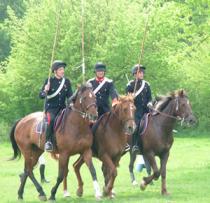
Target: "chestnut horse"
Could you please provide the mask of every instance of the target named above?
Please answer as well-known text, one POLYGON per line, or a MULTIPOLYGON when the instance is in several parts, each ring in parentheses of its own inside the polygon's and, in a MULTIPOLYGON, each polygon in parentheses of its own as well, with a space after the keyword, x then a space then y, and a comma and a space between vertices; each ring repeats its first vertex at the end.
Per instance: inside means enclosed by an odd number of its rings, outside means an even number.
MULTIPOLYGON (((97 179, 95 169, 92 162, 92 153, 91 148, 93 139, 89 124, 90 121, 96 120, 97 116, 96 102, 96 98, 92 90, 92 86, 87 84, 80 87, 77 92, 74 105, 71 110, 67 106, 62 123, 55 132, 56 146, 53 153, 59 154, 59 167, 56 185, 52 188, 51 193, 50 200, 55 200, 55 196, 58 186, 62 181, 64 176, 67 176, 69 158, 71 155, 80 154, 90 170, 94 183, 96 193, 94 194, 99 199, 101 195, 97 179)), ((45 141, 45 135, 40 136, 35 131, 37 123, 43 119, 43 112, 37 112, 28 115, 17 122, 13 127, 10 134, 10 139, 13 147, 14 153, 13 159, 23 154, 25 162, 24 168, 24 172, 18 192, 18 198, 23 199, 24 188, 28 175, 34 184, 39 194, 40 200, 46 200, 46 196, 41 186, 34 176, 33 169, 37 162, 39 157, 43 152, 45 141)))
MULTIPOLYGON (((166 166, 169 155, 170 148, 172 147, 173 141, 173 129, 175 124, 177 120, 181 120, 186 122, 190 124, 194 123, 196 120, 192 112, 191 106, 188 98, 186 94, 183 90, 179 90, 170 94, 169 96, 165 96, 160 99, 155 106, 154 110, 155 114, 154 115, 150 115, 149 120, 148 126, 144 134, 139 137, 140 141, 139 143, 141 151, 144 156, 148 161, 152 168, 153 174, 147 177, 144 177, 142 181, 140 186, 143 191, 146 187, 153 179, 157 180, 161 174, 162 183, 161 188, 161 192, 163 196, 168 194, 166 186, 166 166), (157 155, 160 159, 160 169, 158 169, 155 158, 157 155)), ((133 167, 136 156, 135 153, 130 152, 130 162, 129 167, 131 179, 132 183, 135 179, 133 172, 133 167)))
MULTIPOLYGON (((102 169, 104 177, 105 182, 104 191, 104 195, 111 198, 115 196, 112 191, 115 179, 117 175, 117 168, 122 155, 124 152, 125 146, 127 142, 128 137, 133 133, 136 127, 134 118, 135 112, 135 108, 133 98, 131 95, 120 97, 118 103, 112 108, 111 112, 108 112, 101 116, 97 122, 93 127, 93 147, 92 145, 93 156, 96 157, 102 161, 102 169)), ((78 188, 77 193, 80 197, 83 193, 83 182, 80 173, 80 168, 84 162, 83 156, 80 156, 77 161, 73 164, 75 172, 77 177, 78 183, 78 188)), ((64 191, 68 190, 67 189, 67 185, 65 180, 64 183, 64 191)))

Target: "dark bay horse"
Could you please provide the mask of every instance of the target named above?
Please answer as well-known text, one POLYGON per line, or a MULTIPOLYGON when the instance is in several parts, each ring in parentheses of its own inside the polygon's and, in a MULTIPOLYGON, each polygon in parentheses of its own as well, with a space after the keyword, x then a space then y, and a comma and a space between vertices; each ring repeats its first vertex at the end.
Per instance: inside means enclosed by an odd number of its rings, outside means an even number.
MULTIPOLYGON (((173 137, 172 132, 176 121, 181 119, 186 122, 193 124, 196 120, 192 112, 191 106, 188 98, 186 94, 183 90, 179 90, 170 94, 169 96, 165 96, 160 99, 155 106, 154 110, 156 115, 150 115, 149 120, 148 126, 144 134, 140 136, 140 146, 141 151, 144 156, 148 161, 152 168, 153 174, 147 177, 144 177, 142 181, 140 186, 143 191, 146 187, 153 179, 157 180, 161 174, 162 183, 161 190, 162 195, 166 195, 168 194, 166 186, 166 166, 169 155, 170 148, 172 147, 173 141, 173 137), (155 158, 157 155, 160 159, 160 169, 158 169, 155 158)), ((133 171, 134 162, 136 158, 136 154, 131 152, 130 153, 130 160, 129 169, 132 183, 135 179, 133 171)))
MULTIPOLYGON (((133 133, 136 127, 134 117, 135 112, 135 108, 133 98, 131 95, 130 95, 119 98, 119 102, 113 107, 111 111, 104 114, 93 127, 93 131, 94 137, 92 149, 93 155, 102 161, 102 169, 104 177, 105 182, 104 191, 104 195, 112 198, 113 196, 112 190, 117 173, 117 169, 116 169, 119 164, 120 159, 124 151, 125 146, 127 142, 128 137, 133 133)), ((80 156, 77 161, 73 164, 75 172, 77 177, 78 183, 78 188, 77 193, 80 197, 83 193, 83 182, 80 173, 80 168, 84 162, 83 156, 80 156)), ((67 190, 67 185, 64 185, 64 190, 67 190)))
MULTIPOLYGON (((74 105, 71 110, 67 106, 62 124, 58 128, 55 133, 56 141, 56 148, 53 152, 59 154, 59 167, 57 180, 56 185, 52 188, 51 193, 50 200, 55 200, 55 196, 57 189, 59 185, 62 181, 64 176, 67 176, 68 170, 68 164, 70 156, 76 154, 80 154, 83 159, 87 165, 91 173, 94 183, 96 193, 95 194, 98 199, 101 195, 99 187, 97 180, 95 169, 92 162, 92 153, 91 148, 93 139, 91 131, 89 127, 89 122, 92 120, 96 120, 97 116, 96 102, 96 98, 94 94, 90 85, 86 84, 87 85, 83 85, 78 89, 74 105)), ((28 175, 34 184, 39 194, 40 200, 46 200, 46 196, 41 186, 35 178, 33 173, 33 169, 37 162, 39 157, 43 152, 45 140, 45 135, 42 135, 40 139, 39 136, 36 132, 35 129, 38 122, 43 119, 43 112, 36 112, 28 115, 17 122, 13 127, 10 134, 10 137, 14 152, 13 160, 19 155, 23 154, 25 162, 24 169, 24 174, 21 179, 21 183, 18 192, 18 198, 23 199, 24 188, 28 175)))

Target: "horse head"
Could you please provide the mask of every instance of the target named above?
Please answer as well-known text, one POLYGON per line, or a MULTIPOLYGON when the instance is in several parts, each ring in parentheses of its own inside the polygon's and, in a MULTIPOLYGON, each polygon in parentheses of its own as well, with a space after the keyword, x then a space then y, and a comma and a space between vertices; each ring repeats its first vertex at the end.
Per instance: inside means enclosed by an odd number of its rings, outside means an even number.
POLYGON ((77 93, 75 99, 74 108, 76 108, 79 113, 80 111, 80 113, 84 118, 88 118, 90 122, 94 122, 97 120, 98 116, 98 114, 96 104, 96 97, 94 93, 93 92, 92 85, 89 83, 87 83, 82 85, 78 88, 77 93))
POLYGON ((190 102, 185 91, 183 90, 179 90, 173 93, 172 92, 172 96, 175 100, 175 116, 180 117, 182 120, 183 121, 190 125, 194 124, 196 123, 196 119, 194 115, 193 114, 190 102))
POLYGON ((136 109, 134 103, 134 99, 132 95, 126 95, 128 96, 123 96, 119 97, 118 103, 114 106, 113 110, 115 115, 117 115, 118 119, 122 122, 124 133, 130 135, 134 133, 136 127, 135 120, 135 111, 136 109))

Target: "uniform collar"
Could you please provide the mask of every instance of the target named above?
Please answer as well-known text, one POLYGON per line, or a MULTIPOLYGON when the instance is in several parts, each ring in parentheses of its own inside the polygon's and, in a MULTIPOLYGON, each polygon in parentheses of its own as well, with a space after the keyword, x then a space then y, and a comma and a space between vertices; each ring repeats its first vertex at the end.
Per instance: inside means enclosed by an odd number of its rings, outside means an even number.
POLYGON ((97 82, 102 82, 104 79, 104 77, 101 78, 97 77, 95 78, 97 82))
POLYGON ((53 78, 56 80, 61 81, 63 78, 58 79, 58 78, 54 76, 53 78))

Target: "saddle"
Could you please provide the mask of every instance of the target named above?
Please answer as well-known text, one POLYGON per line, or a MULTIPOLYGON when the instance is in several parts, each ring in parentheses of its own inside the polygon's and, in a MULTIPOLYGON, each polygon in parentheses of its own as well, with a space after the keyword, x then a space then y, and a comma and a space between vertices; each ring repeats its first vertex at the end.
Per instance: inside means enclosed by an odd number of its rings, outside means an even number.
POLYGON ((140 136, 144 134, 148 126, 149 118, 151 115, 150 113, 145 113, 147 114, 144 114, 143 118, 141 120, 139 128, 139 134, 140 136))
POLYGON ((54 124, 54 129, 53 127, 55 133, 56 129, 57 130, 61 123, 61 122, 63 119, 66 109, 63 109, 63 110, 59 112, 55 119, 54 124))
MULTIPOLYGON (((40 136, 43 132, 45 134, 47 129, 48 123, 48 119, 46 115, 44 118, 37 123, 36 128, 36 133, 40 134, 40 136)), ((53 126, 54 132, 59 128, 57 127, 59 127, 64 116, 65 112, 66 109, 63 109, 63 110, 59 112, 55 119, 54 124, 54 128, 53 126)))
POLYGON ((36 130, 35 130, 37 134, 40 134, 40 136, 43 132, 45 135, 47 128, 48 122, 47 119, 46 115, 43 119, 36 124, 36 130))

